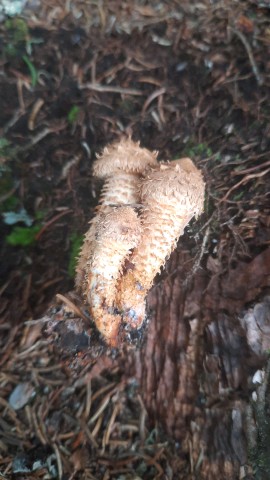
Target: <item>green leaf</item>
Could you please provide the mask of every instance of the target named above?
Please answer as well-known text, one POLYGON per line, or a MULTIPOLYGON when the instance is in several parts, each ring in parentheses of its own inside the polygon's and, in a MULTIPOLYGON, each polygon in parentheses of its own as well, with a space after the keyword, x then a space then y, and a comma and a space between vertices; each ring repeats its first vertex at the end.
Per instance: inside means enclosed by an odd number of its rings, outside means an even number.
POLYGON ((245 192, 244 191, 243 189, 242 191, 237 194, 234 195, 233 198, 234 201, 238 201, 243 197, 245 192))
POLYGON ((74 124, 76 122, 80 109, 78 106, 74 105, 74 107, 73 105, 68 113, 67 118, 67 119, 70 125, 74 124))
POLYGON ((14 246, 28 246, 33 244, 36 240, 36 235, 39 231, 40 230, 40 226, 36 225, 37 226, 27 227, 23 227, 15 226, 10 234, 6 236, 6 241, 9 245, 14 246))
POLYGON ((33 87, 35 87, 37 83, 38 77, 38 73, 35 67, 28 57, 25 55, 23 55, 22 58, 26 64, 30 72, 31 78, 31 82, 33 87))

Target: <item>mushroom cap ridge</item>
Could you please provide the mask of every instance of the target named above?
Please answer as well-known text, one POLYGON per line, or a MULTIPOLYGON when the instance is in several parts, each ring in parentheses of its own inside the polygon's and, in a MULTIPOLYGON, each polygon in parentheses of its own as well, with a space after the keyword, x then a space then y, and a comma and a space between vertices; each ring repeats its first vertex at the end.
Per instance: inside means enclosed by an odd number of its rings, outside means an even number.
POLYGON ((93 165, 93 175, 104 179, 114 173, 121 172, 142 174, 148 166, 154 166, 157 162, 157 152, 152 152, 145 148, 141 148, 139 142, 135 142, 130 139, 123 139, 119 142, 116 142, 104 148, 102 154, 98 156, 93 165))

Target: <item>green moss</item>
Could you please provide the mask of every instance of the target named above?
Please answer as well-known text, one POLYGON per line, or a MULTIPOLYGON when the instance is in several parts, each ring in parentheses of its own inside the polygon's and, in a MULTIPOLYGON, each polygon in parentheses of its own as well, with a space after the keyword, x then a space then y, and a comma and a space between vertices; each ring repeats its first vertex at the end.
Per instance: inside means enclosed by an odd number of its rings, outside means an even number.
MULTIPOLYGON (((38 44, 43 43, 43 39, 36 38, 32 37, 27 24, 23 18, 17 17, 7 19, 4 25, 5 27, 5 33, 3 43, 2 51, 4 56, 10 60, 11 60, 17 57, 22 57, 26 52, 29 57, 32 53, 32 44, 38 44)), ((31 68, 28 64, 28 68, 31 69, 31 68)))
POLYGON ((213 155, 213 151, 212 150, 207 144, 203 143, 195 144, 193 140, 192 140, 190 141, 189 141, 184 149, 183 154, 181 156, 185 155, 192 158, 197 156, 204 157, 209 157, 213 155))
POLYGON ((13 195, 12 195, 9 197, 1 203, 0 204, 0 212, 11 211, 12 211, 18 206, 19 200, 18 198, 13 195))
POLYGON ((4 137, 0 137, 0 157, 4 157, 8 156, 8 155, 10 148, 10 144, 9 140, 8 140, 4 137))
POLYGON ((43 210, 40 210, 36 212, 35 215, 35 219, 41 221, 39 220, 43 220, 47 213, 47 212, 43 210))
POLYGON ((25 227, 15 226, 12 230, 10 234, 6 236, 6 241, 9 245, 14 246, 20 246, 25 247, 34 244, 36 240, 36 235, 39 231, 41 227, 37 225, 29 227, 25 227))
POLYGON ((11 18, 6 20, 5 25, 6 30, 10 33, 10 36, 14 45, 22 42, 25 42, 29 36, 29 31, 27 23, 22 18, 14 17, 16 18, 11 18))
POLYGON ((249 453, 249 457, 253 467, 255 478, 259 480, 270 478, 265 476, 265 475, 269 474, 270 470, 270 427, 266 412, 264 412, 264 417, 260 419, 259 423, 257 443, 255 448, 251 449, 249 453))
POLYGON ((0 137, 0 177, 8 171, 9 171, 9 168, 6 163, 4 163, 6 160, 14 158, 16 156, 16 152, 17 148, 7 139, 4 137, 0 137), (3 162, 2 158, 3 159, 5 160, 3 162))
POLYGON ((22 50, 24 50, 30 36, 28 27, 26 22, 20 18, 17 17, 6 20, 5 24, 6 34, 5 43, 3 49, 3 53, 8 57, 15 57, 21 54, 22 50))

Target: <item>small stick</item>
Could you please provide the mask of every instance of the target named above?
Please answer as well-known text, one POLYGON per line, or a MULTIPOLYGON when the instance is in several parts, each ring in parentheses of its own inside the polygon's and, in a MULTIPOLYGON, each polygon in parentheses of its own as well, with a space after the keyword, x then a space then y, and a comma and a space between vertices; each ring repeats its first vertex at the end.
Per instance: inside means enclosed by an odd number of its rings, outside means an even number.
POLYGON ((166 88, 164 87, 161 88, 153 92, 146 100, 143 106, 142 111, 142 115, 144 115, 148 107, 154 99, 162 95, 166 92, 166 88))
POLYGON ((232 176, 240 175, 250 173, 267 166, 270 165, 270 160, 267 161, 263 163, 247 169, 239 171, 232 172, 232 176))
POLYGON ((95 91, 102 92, 116 93, 132 95, 137 96, 142 96, 143 92, 140 90, 135 89, 125 88, 114 86, 105 86, 98 84, 91 83, 87 83, 80 86, 81 89, 87 89, 95 91))
POLYGON ((227 199, 232 192, 233 191, 243 184, 247 183, 250 180, 254 178, 259 178, 267 174, 270 170, 270 167, 262 172, 255 174, 251 174, 247 175, 240 181, 232 187, 230 188, 226 194, 219 202, 220 203, 227 200, 227 199))
POLYGON ((87 321, 89 321, 89 320, 85 315, 80 308, 75 305, 72 301, 63 295, 61 294, 56 294, 56 298, 64 303, 76 314, 81 318, 82 318, 87 321))
POLYGON ((243 33, 236 29, 231 26, 230 27, 231 29, 238 37, 240 39, 244 46, 248 55, 252 70, 259 86, 263 85, 264 81, 260 73, 257 65, 251 48, 246 38, 243 33))
POLYGON ((67 210, 58 214, 45 224, 37 234, 35 238, 37 240, 39 240, 42 235, 46 229, 58 220, 65 215, 66 215, 72 212, 74 210, 68 209, 70 210, 67 210))
POLYGON ((61 458, 60 452, 56 443, 53 443, 53 449, 55 453, 57 466, 58 472, 58 478, 59 480, 62 479, 63 473, 62 459, 61 458))
POLYGON ((35 102, 35 103, 30 114, 28 122, 28 127, 30 131, 34 130, 35 124, 35 120, 37 116, 38 113, 44 104, 44 100, 40 98, 35 102))
POLYGON ((57 128, 46 128, 33 137, 32 138, 26 145, 18 147, 15 149, 15 153, 19 154, 20 153, 26 152, 31 149, 31 148, 42 140, 48 135, 57 131, 58 131, 62 130, 65 126, 63 122, 63 124, 57 128))

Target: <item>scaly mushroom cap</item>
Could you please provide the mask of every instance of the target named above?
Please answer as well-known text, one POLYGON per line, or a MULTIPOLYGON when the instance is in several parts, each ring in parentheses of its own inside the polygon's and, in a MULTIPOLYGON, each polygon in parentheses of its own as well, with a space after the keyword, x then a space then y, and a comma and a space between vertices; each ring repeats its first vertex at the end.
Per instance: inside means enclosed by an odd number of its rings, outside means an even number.
POLYGON ((104 148, 102 153, 93 164, 93 174, 100 178, 105 178, 119 172, 134 173, 140 174, 144 172, 147 167, 156 165, 157 160, 157 152, 151 152, 145 148, 141 148, 139 142, 135 142, 130 139, 123 139, 119 142, 116 142, 104 148))
POLYGON ((184 169, 178 164, 172 166, 168 165, 165 169, 151 171, 141 183, 141 200, 143 207, 141 218, 143 232, 140 242, 131 255, 129 260, 133 267, 121 279, 118 286, 117 299, 118 308, 123 311, 126 322, 137 328, 141 325, 145 316, 145 297, 155 277, 176 245, 177 240, 192 217, 202 212, 204 200, 204 182, 200 172, 188 162, 182 163, 189 168, 184 169))
POLYGON ((118 332, 121 321, 121 317, 114 313, 114 302, 116 294, 116 285, 123 268, 124 263, 130 252, 139 242, 141 234, 141 226, 140 219, 132 208, 121 206, 123 207, 111 208, 110 212, 99 216, 95 228, 96 233, 94 243, 91 244, 91 251, 85 267, 85 282, 83 286, 83 292, 87 299, 92 317, 98 329, 106 339, 109 344, 116 345, 118 332))
POLYGON ((110 212, 102 214, 96 228, 96 242, 103 242, 107 240, 119 243, 129 249, 133 248, 137 245, 141 231, 141 226, 140 221, 135 211, 130 206, 120 206, 118 207, 112 207, 110 212))
MULTIPOLYGON (((159 205, 168 207, 170 210, 175 209, 180 212, 182 210, 193 212, 192 216, 200 214, 203 210, 204 194, 204 182, 200 171, 192 164, 191 166, 188 161, 185 169, 177 163, 165 169, 152 171, 146 177, 141 184, 141 200, 144 206, 154 206, 159 205)), ((184 167, 186 162, 182 162, 184 167)))

